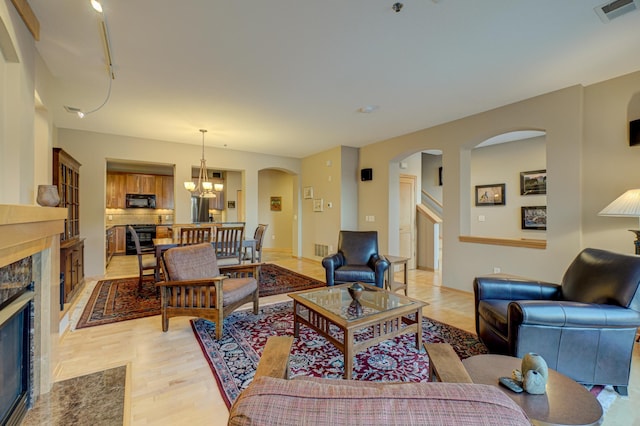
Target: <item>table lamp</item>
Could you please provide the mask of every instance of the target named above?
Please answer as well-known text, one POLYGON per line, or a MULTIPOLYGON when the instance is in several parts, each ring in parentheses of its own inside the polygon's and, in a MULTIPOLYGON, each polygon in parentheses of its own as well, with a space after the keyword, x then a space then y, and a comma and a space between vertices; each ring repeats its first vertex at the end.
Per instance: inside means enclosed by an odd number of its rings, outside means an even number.
MULTIPOLYGON (((617 198, 597 214, 601 216, 626 217, 635 217, 639 218, 639 227, 640 225, 640 189, 632 189, 627 191, 617 198)), ((635 254, 640 256, 640 229, 636 230, 628 230, 636 234, 635 247, 635 254)))

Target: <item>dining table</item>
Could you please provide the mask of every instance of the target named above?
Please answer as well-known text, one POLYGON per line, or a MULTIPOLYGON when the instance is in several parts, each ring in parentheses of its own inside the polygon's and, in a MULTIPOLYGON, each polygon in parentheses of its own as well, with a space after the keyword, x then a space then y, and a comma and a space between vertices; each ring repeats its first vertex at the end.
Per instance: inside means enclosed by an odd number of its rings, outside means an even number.
MULTIPOLYGON (((160 260, 163 252, 171 248, 176 247, 181 245, 180 235, 175 237, 157 238, 153 238, 152 241, 153 242, 156 260, 155 278, 156 282, 160 281, 160 260)), ((251 258, 250 256, 251 263, 255 263, 255 250, 257 241, 254 239, 242 239, 242 247, 245 251, 250 248, 251 250, 251 258)))

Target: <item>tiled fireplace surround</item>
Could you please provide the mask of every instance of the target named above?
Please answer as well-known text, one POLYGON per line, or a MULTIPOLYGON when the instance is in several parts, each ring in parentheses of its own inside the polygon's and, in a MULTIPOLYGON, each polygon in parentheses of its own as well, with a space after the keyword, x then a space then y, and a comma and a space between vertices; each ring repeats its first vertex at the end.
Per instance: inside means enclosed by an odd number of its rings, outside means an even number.
POLYGON ((51 390, 53 383, 53 376, 56 360, 56 349, 59 336, 59 249, 60 245, 59 234, 63 232, 67 210, 62 208, 54 208, 24 205, 0 205, 0 268, 32 255, 33 267, 33 279, 35 283, 34 310, 34 349, 33 394, 34 398, 51 390))

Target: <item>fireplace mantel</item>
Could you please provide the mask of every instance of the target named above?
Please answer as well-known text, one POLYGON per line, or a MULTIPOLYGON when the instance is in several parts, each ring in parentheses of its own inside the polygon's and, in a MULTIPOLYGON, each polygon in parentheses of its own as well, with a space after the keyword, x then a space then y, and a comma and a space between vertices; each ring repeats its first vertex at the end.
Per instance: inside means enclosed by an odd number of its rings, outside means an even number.
POLYGON ((53 375, 56 359, 56 350, 59 337, 59 311, 60 235, 64 230, 64 220, 67 215, 67 208, 55 208, 30 205, 0 205, 0 267, 5 266, 24 258, 34 256, 33 268, 34 280, 37 284, 35 289, 34 360, 34 396, 50 392, 53 382, 53 375))
POLYGON ((50 239, 64 232, 64 220, 67 215, 67 209, 26 205, 0 205, 0 252, 0 267, 8 264, 39 252, 51 246, 50 239))

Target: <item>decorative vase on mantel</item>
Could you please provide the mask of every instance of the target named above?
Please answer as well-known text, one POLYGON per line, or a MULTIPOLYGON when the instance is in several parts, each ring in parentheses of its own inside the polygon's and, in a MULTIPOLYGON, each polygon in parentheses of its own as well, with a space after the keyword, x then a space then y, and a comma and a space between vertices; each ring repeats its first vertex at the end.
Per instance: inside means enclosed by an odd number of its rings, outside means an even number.
POLYGON ((58 191, 58 187, 55 185, 39 185, 38 188, 36 201, 40 206, 49 207, 56 207, 60 203, 60 199, 58 191))

